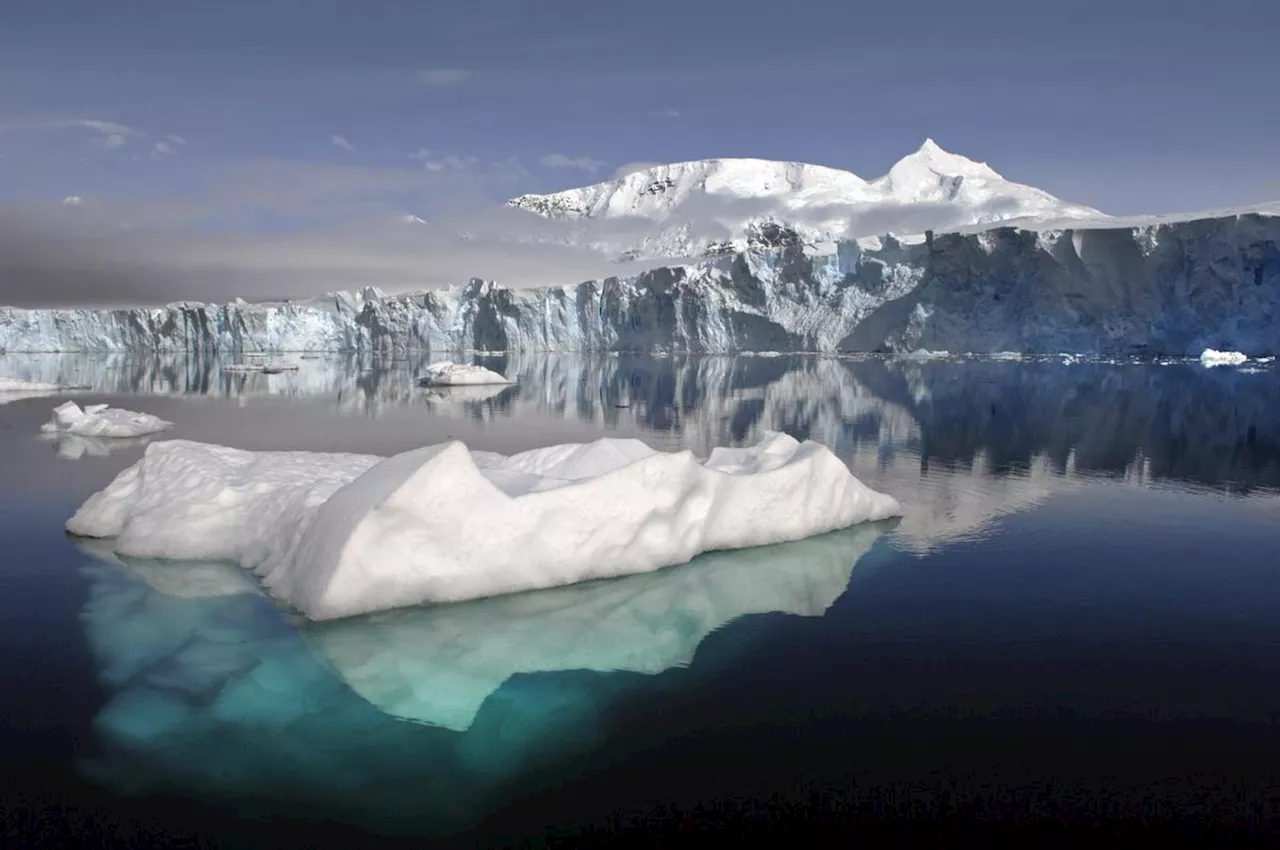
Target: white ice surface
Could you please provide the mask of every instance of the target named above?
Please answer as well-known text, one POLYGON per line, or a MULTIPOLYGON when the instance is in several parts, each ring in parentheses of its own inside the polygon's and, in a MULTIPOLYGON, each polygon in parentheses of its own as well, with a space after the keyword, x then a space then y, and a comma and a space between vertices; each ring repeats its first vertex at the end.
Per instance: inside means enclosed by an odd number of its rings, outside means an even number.
POLYGON ((172 427, 172 423, 149 414, 108 407, 104 404, 92 405, 82 408, 74 402, 68 401, 54 409, 52 420, 41 427, 43 432, 57 434, 63 433, 83 437, 116 438, 134 438, 156 433, 172 427))
POLYGON ((1233 351, 1219 351, 1212 349, 1207 349, 1200 355, 1200 362, 1205 367, 1228 366, 1235 366, 1247 362, 1248 357, 1242 353, 1233 351))
POLYGON ((425 369, 425 373, 420 379, 423 384, 433 386, 455 386, 509 384, 509 380, 502 375, 479 365, 453 363, 449 361, 441 361, 428 365, 425 369))
POLYGON ((81 536, 116 538, 114 549, 122 555, 176 559, 227 559, 257 570, 268 590, 312 619, 329 619, 428 602, 453 602, 654 570, 686 562, 702 552, 780 543, 903 513, 896 499, 865 487, 827 447, 774 433, 751 448, 717 449, 703 462, 690 452, 658 453, 638 440, 618 439, 554 446, 510 456, 470 451, 456 440, 389 457, 244 451, 180 440, 149 445, 141 460, 84 503, 66 526, 81 536))

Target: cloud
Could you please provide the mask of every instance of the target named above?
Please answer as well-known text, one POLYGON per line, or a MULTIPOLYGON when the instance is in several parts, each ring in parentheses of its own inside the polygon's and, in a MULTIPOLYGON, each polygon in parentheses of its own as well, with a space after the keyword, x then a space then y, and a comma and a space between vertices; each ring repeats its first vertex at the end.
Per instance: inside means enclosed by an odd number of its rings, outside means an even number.
POLYGON ((463 157, 448 153, 422 148, 408 156, 411 158, 420 161, 425 169, 432 172, 451 171, 467 171, 479 164, 479 159, 473 156, 463 157))
POLYGON ((81 206, 83 203, 83 198, 76 195, 71 195, 63 199, 62 205, 67 206, 81 206))
POLYGON ((183 136, 176 134, 169 134, 164 137, 168 140, 180 145, 184 145, 188 144, 187 140, 183 136))
POLYGON ((667 118, 668 119, 673 119, 681 117, 681 112, 674 109, 669 108, 660 110, 654 113, 655 117, 667 118))
POLYGON ((146 133, 139 129, 115 122, 92 119, 71 119, 46 122, 46 126, 54 129, 65 128, 76 128, 88 130, 96 134, 94 141, 97 146, 107 150, 116 150, 125 146, 129 139, 145 139, 146 133))
POLYGON ((558 153, 544 156, 539 160, 539 164, 545 167, 556 168, 569 168, 582 170, 594 173, 607 163, 587 156, 571 157, 558 153))
POLYGON ((331 144, 341 149, 354 153, 356 149, 344 136, 335 134, 331 136, 331 144))
POLYGON ((417 76, 418 82, 428 86, 439 87, 456 86, 465 82, 471 77, 471 72, 465 69, 453 68, 437 68, 418 71, 417 76))
POLYGON ((153 146, 153 153, 163 155, 175 155, 177 150, 173 142, 166 140, 157 141, 153 146))
POLYGON ((642 161, 638 161, 624 164, 618 167, 613 174, 614 179, 620 179, 630 174, 656 167, 662 164, 658 162, 642 161))

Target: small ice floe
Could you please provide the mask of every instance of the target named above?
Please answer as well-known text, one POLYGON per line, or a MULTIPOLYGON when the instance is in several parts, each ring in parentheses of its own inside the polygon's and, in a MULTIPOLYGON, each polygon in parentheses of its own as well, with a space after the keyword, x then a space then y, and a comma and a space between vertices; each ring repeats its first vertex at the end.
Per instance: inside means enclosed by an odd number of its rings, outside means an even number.
POLYGON ((1206 348, 1200 357, 1201 364, 1208 368, 1220 366, 1238 366, 1248 361, 1248 357, 1242 353, 1233 351, 1220 351, 1206 348))
POLYGON ((921 348, 904 355, 905 359, 920 361, 942 359, 946 359, 950 357, 950 353, 946 351, 933 351, 921 348))
POLYGON ((460 364, 449 361, 441 361, 427 366, 424 373, 419 379, 419 383, 424 386, 454 386, 507 384, 512 383, 505 376, 484 367, 471 364, 460 364))
POLYGON ((136 412, 110 407, 106 404, 90 405, 82 408, 74 402, 68 401, 54 409, 52 419, 40 428, 46 434, 67 434, 82 437, 113 438, 135 438, 170 429, 174 424, 150 414, 136 412))

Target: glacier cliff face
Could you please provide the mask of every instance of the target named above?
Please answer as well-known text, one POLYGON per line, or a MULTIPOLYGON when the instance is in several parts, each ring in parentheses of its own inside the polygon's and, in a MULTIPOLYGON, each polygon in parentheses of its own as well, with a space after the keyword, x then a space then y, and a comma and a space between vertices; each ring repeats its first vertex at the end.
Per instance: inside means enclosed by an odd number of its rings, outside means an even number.
POLYGON ((415 351, 504 350, 521 351, 907 351, 923 348, 961 352, 1017 351, 1193 355, 1208 347, 1259 354, 1280 350, 1280 215, 1257 212, 1206 219, 1090 229, 1035 230, 1005 227, 965 234, 943 234, 912 243, 886 238, 809 248, 787 227, 773 227, 753 250, 640 274, 543 289, 509 289, 477 279, 459 288, 392 296, 373 290, 281 304, 178 304, 160 308, 109 310, 0 310, 0 351, 217 351, 365 351, 381 354, 415 351))

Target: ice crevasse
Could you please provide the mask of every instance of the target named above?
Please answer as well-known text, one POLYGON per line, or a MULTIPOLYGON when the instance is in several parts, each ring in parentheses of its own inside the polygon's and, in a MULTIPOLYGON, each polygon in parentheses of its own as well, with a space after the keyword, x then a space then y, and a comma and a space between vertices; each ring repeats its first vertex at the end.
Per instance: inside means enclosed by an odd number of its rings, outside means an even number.
POLYGON ((786 542, 903 513, 896 499, 865 486, 826 446, 773 432, 750 448, 718 448, 702 461, 689 452, 657 452, 639 440, 610 438, 584 444, 563 444, 512 455, 473 451, 455 440, 384 458, 370 455, 248 451, 178 440, 151 444, 142 459, 85 502, 66 525, 71 534, 112 539, 117 554, 146 558, 230 560, 256 571, 270 593, 317 621, 424 603, 452 602, 644 572, 683 563, 704 552, 786 542))

